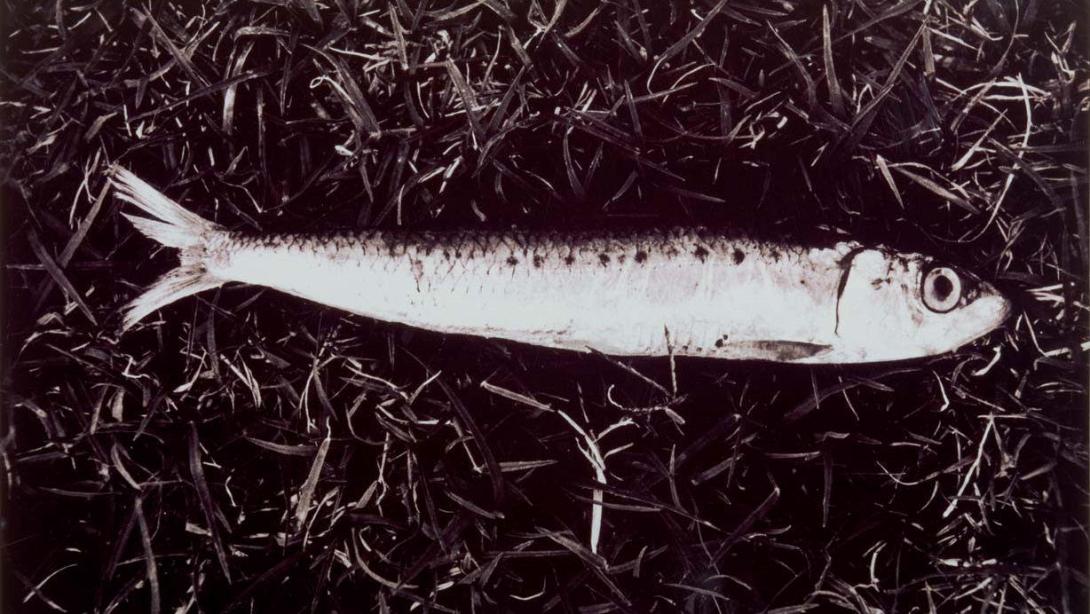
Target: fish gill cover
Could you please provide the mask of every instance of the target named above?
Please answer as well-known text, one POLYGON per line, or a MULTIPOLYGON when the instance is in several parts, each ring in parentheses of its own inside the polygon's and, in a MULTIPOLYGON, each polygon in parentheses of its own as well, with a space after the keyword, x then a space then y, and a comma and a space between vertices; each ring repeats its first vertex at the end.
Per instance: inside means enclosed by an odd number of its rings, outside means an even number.
POLYGON ((300 0, 19 3, 0 3, 0 178, 4 215, 3 433, 3 607, 5 611, 625 611, 990 610, 1085 611, 1087 598, 1087 352, 1086 129, 1088 102, 1085 7, 1074 1, 613 2, 460 0, 392 3, 300 0), (417 331, 350 316, 251 287, 229 287, 172 305, 123 338, 117 337, 118 308, 175 261, 124 223, 107 191, 107 169, 119 161, 197 213, 229 227, 267 232, 376 227, 706 225, 787 234, 843 235, 937 255, 999 285, 1017 304, 1006 328, 952 355, 896 365, 812 368, 669 359, 618 360, 417 331))

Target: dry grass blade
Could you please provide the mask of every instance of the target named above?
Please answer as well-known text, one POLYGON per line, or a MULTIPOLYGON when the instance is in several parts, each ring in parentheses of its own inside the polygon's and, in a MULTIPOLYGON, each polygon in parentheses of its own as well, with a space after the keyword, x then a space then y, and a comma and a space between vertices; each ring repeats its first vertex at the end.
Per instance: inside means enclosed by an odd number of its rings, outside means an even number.
POLYGON ((619 599, 622 604, 629 605, 629 601, 625 594, 607 574, 608 568, 606 561, 596 554, 589 551, 583 546, 574 540, 558 532, 548 532, 545 536, 570 551, 586 564, 587 568, 619 599))
POLYGON ((834 112, 839 116, 844 117, 846 112, 839 82, 836 75, 832 48, 831 29, 828 10, 828 5, 823 5, 822 10, 822 30, 823 52, 826 80, 829 90, 830 104, 834 112))
POLYGON ((980 212, 978 208, 963 198, 957 195, 930 179, 901 167, 893 167, 897 172, 924 188, 947 201, 953 203, 970 212, 975 214, 980 212))
POLYGON ((137 498, 134 503, 134 511, 141 538, 141 543, 143 547, 146 576, 150 593, 150 614, 158 614, 161 610, 161 594, 156 556, 153 550, 150 530, 144 513, 141 500, 137 498))
POLYGON ((904 202, 900 192, 890 172, 888 164, 885 159, 880 155, 876 155, 876 163, 883 178, 889 187, 899 206, 904 207, 904 202))
POLYGON ((64 249, 56 261, 60 267, 66 267, 70 262, 73 256, 83 242, 95 221, 105 201, 110 188, 108 182, 103 182, 103 185, 91 208, 80 224, 76 231, 66 244, 64 249))
POLYGON ((183 97, 163 105, 138 114, 133 115, 129 118, 129 122, 136 122, 166 113, 212 95, 235 87, 239 84, 251 80, 270 76, 271 71, 265 71, 251 70, 211 85, 204 86, 183 97))
POLYGON ((255 445, 264 449, 272 451, 279 454, 306 457, 312 457, 318 449, 313 446, 307 445, 288 445, 262 440, 248 435, 245 439, 255 445))
POLYGON ((752 528, 755 523, 768 514, 771 509, 779 499, 781 491, 778 486, 774 486, 773 489, 760 505, 756 508, 723 540, 722 544, 711 557, 712 564, 718 564, 742 536, 752 528))
POLYGON ((151 31, 156 40, 166 48, 169 53, 190 78, 198 84, 204 87, 208 86, 208 82, 199 74, 189 57, 177 47, 150 12, 143 12, 133 9, 133 14, 139 19, 151 24, 151 31))
POLYGON ((502 473, 494 455, 482 431, 474 418, 446 383, 441 379, 436 378, 436 382, 449 401, 451 406, 470 432, 480 452, 484 459, 486 468, 491 482, 494 501, 498 507, 502 507, 505 497, 505 488, 502 473))
POLYGON ((727 4, 727 0, 719 0, 698 23, 681 38, 675 42, 659 55, 655 63, 655 67, 652 71, 652 75, 656 72, 659 67, 677 55, 699 37, 710 23, 724 8, 727 4))
POLYGON ((484 134, 481 128, 480 121, 478 115, 478 104, 476 98, 456 64, 452 60, 448 59, 444 65, 452 83, 461 98, 468 122, 477 143, 483 142, 484 134))
POLYGON ((255 578, 250 584, 231 599, 224 608, 225 613, 237 610, 262 587, 273 580, 283 576, 305 556, 305 551, 299 551, 283 558, 274 565, 255 578))
POLYGON ((504 519, 504 514, 500 512, 490 511, 483 508, 464 498, 459 496, 453 492, 448 491, 446 494, 451 500, 473 513, 484 518, 492 520, 504 519))
POLYGON ((891 69, 881 89, 855 114, 850 127, 850 144, 855 144, 860 141, 869 127, 879 106, 893 90, 912 52, 916 47, 927 24, 923 24, 917 29, 916 33, 904 49, 897 61, 891 69))
POLYGON ((30 230, 27 235, 31 248, 41 264, 53 279, 64 291, 66 296, 76 304, 81 312, 88 318, 92 324, 97 326, 98 322, 90 308, 78 291, 72 284, 62 270, 48 253, 35 232, 30 230))
POLYGON ((541 411, 554 411, 551 407, 532 398, 491 383, 486 380, 481 382, 480 386, 489 392, 497 395, 541 411))
POLYGON ((207 484, 200 456, 200 443, 198 431, 196 425, 190 424, 188 455, 190 473, 204 516, 218 563, 227 581, 232 581, 226 553, 220 534, 220 527, 217 509, 207 484))
POLYGON ((295 532, 301 531, 310 512, 311 504, 325 461, 331 441, 331 433, 327 431, 327 435, 317 449, 307 477, 299 492, 294 514, 295 520, 295 532))

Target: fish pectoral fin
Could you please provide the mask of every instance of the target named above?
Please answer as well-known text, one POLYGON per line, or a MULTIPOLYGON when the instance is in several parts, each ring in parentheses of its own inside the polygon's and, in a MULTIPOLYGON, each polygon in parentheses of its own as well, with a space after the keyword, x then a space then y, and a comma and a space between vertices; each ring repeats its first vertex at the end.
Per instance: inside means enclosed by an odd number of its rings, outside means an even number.
POLYGON ((778 340, 751 340, 728 343, 726 347, 734 353, 746 356, 755 360, 765 360, 781 362, 787 362, 811 358, 822 354, 831 351, 831 345, 792 341, 778 340))

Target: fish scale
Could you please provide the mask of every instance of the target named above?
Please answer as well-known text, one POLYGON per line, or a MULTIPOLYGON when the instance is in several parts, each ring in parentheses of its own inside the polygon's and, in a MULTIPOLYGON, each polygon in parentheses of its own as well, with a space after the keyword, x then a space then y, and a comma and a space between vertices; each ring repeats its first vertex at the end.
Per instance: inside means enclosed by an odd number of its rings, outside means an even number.
POLYGON ((968 272, 942 265, 928 256, 846 241, 817 245, 786 241, 766 241, 703 228, 561 231, 487 230, 421 231, 396 229, 320 234, 257 234, 230 231, 188 211, 129 172, 119 168, 112 176, 118 195, 152 217, 127 216, 143 234, 179 250, 181 263, 130 304, 123 323, 129 327, 150 313, 180 298, 230 282, 260 285, 363 316, 446 333, 491 337, 553 348, 631 356, 675 355, 807 363, 849 363, 908 359, 950 351, 994 329, 1008 316, 1010 304, 996 289, 968 272))

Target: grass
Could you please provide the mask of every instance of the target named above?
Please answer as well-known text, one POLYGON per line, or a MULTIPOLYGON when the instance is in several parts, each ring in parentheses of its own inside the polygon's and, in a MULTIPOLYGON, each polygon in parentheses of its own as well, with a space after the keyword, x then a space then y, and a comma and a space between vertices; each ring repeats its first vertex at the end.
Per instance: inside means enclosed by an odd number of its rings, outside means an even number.
POLYGON ((3 359, 4 610, 9 611, 579 611, 1085 611, 1087 604, 1087 109, 1086 9, 1076 2, 776 2, 401 2, 255 0, 222 3, 4 2, 0 163, 5 235, 3 359), (834 232, 943 256, 995 281, 1016 299, 1017 313, 1003 330, 952 355, 896 365, 817 369, 693 360, 612 361, 477 339, 445 337, 355 318, 256 288, 228 288, 177 303, 122 338, 116 335, 119 306, 174 263, 122 221, 105 189, 105 170, 118 161, 203 214, 231 227, 273 231, 398 225, 437 228, 485 223, 531 227, 627 223, 728 225, 768 233, 834 232))

